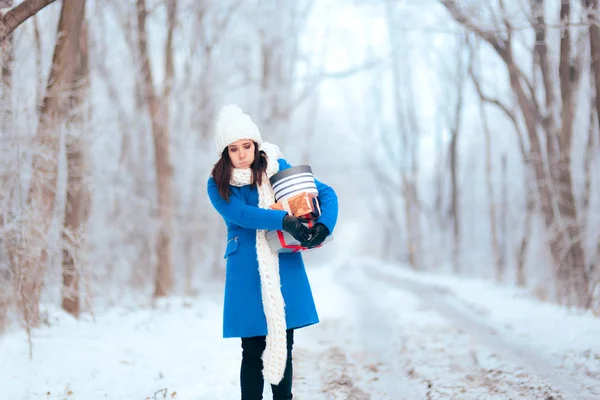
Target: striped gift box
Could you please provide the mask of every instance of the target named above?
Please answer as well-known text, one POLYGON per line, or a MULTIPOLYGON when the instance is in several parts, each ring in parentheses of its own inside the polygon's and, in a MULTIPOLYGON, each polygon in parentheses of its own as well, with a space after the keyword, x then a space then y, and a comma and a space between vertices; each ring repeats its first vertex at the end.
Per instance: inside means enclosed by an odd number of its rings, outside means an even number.
POLYGON ((302 192, 313 193, 318 196, 318 192, 311 167, 307 165, 298 165, 279 172, 270 177, 270 181, 275 194, 275 202, 286 199, 302 192))

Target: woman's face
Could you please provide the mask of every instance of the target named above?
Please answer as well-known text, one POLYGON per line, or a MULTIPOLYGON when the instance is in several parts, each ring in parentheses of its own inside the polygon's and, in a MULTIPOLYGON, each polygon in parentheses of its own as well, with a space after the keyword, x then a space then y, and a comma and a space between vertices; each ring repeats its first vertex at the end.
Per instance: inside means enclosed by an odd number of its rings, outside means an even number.
POLYGON ((233 143, 228 146, 228 153, 234 168, 250 168, 254 160, 255 149, 255 145, 253 141, 244 139, 245 140, 239 140, 233 143))

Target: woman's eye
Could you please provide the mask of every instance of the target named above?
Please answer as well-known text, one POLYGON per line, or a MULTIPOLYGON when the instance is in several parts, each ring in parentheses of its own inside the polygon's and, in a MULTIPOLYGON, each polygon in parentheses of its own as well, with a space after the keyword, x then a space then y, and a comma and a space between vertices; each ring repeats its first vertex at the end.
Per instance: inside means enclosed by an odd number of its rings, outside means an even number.
POLYGON ((250 148, 250 145, 243 147, 247 150, 251 149, 250 148))
POLYGON ((236 152, 237 148, 231 148, 230 151, 233 152, 231 153, 236 152))

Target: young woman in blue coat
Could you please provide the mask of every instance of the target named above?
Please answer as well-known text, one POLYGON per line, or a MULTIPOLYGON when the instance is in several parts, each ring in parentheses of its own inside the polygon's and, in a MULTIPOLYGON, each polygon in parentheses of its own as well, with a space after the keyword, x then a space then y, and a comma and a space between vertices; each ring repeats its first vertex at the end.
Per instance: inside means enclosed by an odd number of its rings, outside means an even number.
POLYGON ((264 380, 270 382, 274 400, 292 399, 292 351, 294 330, 318 323, 319 321, 308 278, 300 252, 275 254, 270 251, 265 235, 266 230, 286 230, 306 247, 319 246, 334 230, 338 211, 336 194, 331 187, 316 180, 321 213, 314 227, 308 228, 287 212, 269 209, 274 199, 269 177, 281 170, 291 167, 281 154, 277 146, 263 141, 256 125, 238 106, 230 105, 221 110, 216 127, 216 142, 219 158, 208 181, 207 190, 212 204, 223 218, 227 227, 227 239, 224 257, 227 261, 223 321, 223 338, 240 337, 242 344, 242 358, 240 375, 241 395, 242 400, 262 399, 264 380))

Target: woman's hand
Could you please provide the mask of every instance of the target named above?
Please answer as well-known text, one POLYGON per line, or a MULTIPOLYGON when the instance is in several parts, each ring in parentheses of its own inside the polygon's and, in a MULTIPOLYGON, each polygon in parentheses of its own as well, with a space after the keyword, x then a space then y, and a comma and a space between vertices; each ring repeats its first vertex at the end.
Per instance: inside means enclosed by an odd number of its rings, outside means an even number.
POLYGON ((288 232, 297 240, 304 246, 305 243, 311 239, 311 229, 302 224, 299 219, 295 217, 288 214, 283 219, 282 226, 284 230, 288 232))
POLYGON ((321 245, 330 233, 329 229, 325 225, 321 223, 316 223, 312 229, 312 237, 305 243, 303 243, 303 246, 311 248, 321 245))

